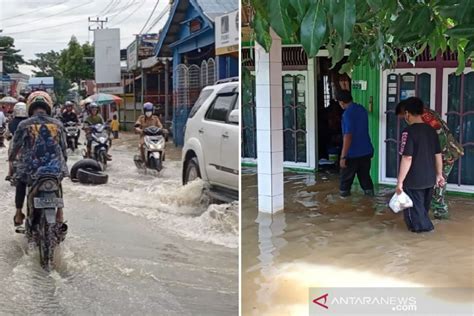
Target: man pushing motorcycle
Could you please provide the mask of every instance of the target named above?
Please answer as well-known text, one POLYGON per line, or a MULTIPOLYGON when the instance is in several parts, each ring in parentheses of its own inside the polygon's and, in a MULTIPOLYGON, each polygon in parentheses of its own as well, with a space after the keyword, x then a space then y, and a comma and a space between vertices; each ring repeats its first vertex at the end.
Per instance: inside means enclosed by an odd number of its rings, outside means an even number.
MULTIPOLYGON (((51 117, 51 112, 53 103, 51 98, 45 91, 35 91, 27 99, 29 118, 22 121, 18 126, 13 138, 11 151, 9 155, 9 161, 16 160, 16 193, 15 197, 16 211, 14 218, 14 226, 22 226, 25 217, 22 211, 27 188, 36 179, 44 175, 54 176, 61 180, 68 175, 67 163, 66 140, 64 128, 61 122, 51 117)), ((59 208, 56 214, 56 221, 63 224, 63 209, 59 208)))

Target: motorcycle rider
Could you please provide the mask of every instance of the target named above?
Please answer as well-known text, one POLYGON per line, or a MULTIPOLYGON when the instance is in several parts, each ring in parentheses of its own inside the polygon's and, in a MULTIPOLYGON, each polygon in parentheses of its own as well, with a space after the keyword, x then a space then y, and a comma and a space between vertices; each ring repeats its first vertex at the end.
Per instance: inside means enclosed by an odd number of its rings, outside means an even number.
MULTIPOLYGON (((139 117, 135 124, 135 129, 136 133, 140 134, 140 140, 139 144, 141 156, 142 161, 145 161, 144 138, 143 130, 149 127, 154 126, 158 127, 163 129, 163 126, 158 116, 154 115, 153 114, 154 105, 150 102, 146 102, 143 106, 143 110, 144 114, 139 117)), ((165 134, 167 132, 164 130, 165 134)))
MULTIPOLYGON (((53 103, 49 94, 43 91, 35 91, 28 97, 27 101, 29 118, 23 121, 19 124, 14 136, 12 143, 12 147, 9 156, 10 161, 17 160, 17 170, 15 176, 16 180, 16 194, 15 199, 16 209, 16 213, 14 217, 14 225, 18 226, 22 225, 25 218, 22 210, 26 193, 27 185, 32 183, 33 179, 44 174, 53 175, 57 176, 61 181, 63 177, 69 176, 66 162, 67 158, 67 148, 64 128, 61 122, 51 117, 53 103)), ((63 223, 63 209, 59 208, 56 215, 56 219, 58 223, 63 223)))
POLYGON ((88 105, 88 108, 89 114, 87 117, 84 122, 84 128, 86 132, 87 146, 87 157, 91 159, 91 150, 92 140, 91 129, 90 127, 97 124, 104 124, 104 120, 100 114, 99 113, 99 108, 97 104, 93 102, 88 105))
MULTIPOLYGON (((74 110, 74 103, 68 100, 65 104, 65 110, 62 115, 62 121, 65 126, 70 122, 74 122, 76 127, 79 123, 79 120, 77 115, 74 110)), ((76 144, 78 144, 78 142, 80 134, 80 129, 76 138, 76 144)))
MULTIPOLYGON (((14 118, 9 122, 8 127, 8 134, 7 139, 10 140, 14 135, 17 129, 19 124, 28 117, 27 109, 27 105, 23 102, 19 102, 15 104, 13 111, 14 118)), ((13 161, 9 161, 9 172, 6 178, 5 179, 6 181, 10 181, 13 175, 13 161)), ((9 154, 12 146, 12 142, 11 141, 10 143, 9 154)))
MULTIPOLYGON (((91 126, 99 124, 105 124, 103 117, 99 114, 99 107, 95 102, 91 102, 88 107, 90 112, 88 117, 87 118, 84 123, 85 127, 83 128, 86 130, 87 146, 87 157, 90 158, 92 157, 91 152, 92 139, 91 130, 91 126)), ((107 159, 111 161, 111 156, 107 153, 107 159)))

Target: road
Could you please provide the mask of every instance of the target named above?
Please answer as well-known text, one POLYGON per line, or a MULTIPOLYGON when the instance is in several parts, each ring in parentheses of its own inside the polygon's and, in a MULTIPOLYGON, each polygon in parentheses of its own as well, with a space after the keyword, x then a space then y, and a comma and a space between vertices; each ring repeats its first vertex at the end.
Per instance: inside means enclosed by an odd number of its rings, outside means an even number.
MULTIPOLYGON (((28 315, 32 314, 81 315, 238 315, 238 208, 237 204, 223 205, 206 205, 201 196, 203 184, 198 182, 182 188, 180 177, 180 152, 171 144, 165 168, 160 175, 139 173, 133 162, 137 140, 136 136, 123 134, 121 139, 115 142, 111 152, 113 159, 108 169, 109 183, 102 186, 87 186, 64 180, 65 217, 69 225, 69 232, 66 241, 61 247, 60 261, 57 270, 51 273, 44 272, 39 265, 37 252, 27 253, 24 237, 15 233, 12 226, 12 217, 14 213, 14 188, 4 181, 0 181, 0 263, 0 314, 28 315)), ((4 179, 8 166, 4 162, 0 168, 0 178, 4 179)), ((80 159, 79 153, 69 157, 69 166, 80 159)), ((6 149, 0 149, 0 161, 6 161, 6 149)))

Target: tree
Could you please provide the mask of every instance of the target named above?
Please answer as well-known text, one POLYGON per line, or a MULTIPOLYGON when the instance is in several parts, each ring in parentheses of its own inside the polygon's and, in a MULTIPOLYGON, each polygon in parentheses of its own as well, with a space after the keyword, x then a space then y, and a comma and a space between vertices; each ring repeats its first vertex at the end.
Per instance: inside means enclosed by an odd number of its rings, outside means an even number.
POLYGON ((59 62, 59 66, 65 77, 73 82, 79 83, 81 79, 82 80, 89 79, 93 79, 94 75, 94 71, 91 65, 90 61, 85 60, 84 57, 92 57, 93 51, 88 43, 81 46, 78 42, 75 36, 72 36, 67 49, 61 51, 59 62))
POLYGON ((54 77, 55 82, 55 86, 54 91, 57 98, 59 102, 63 102, 67 95, 70 84, 69 80, 65 78, 59 66, 60 53, 52 50, 45 53, 39 53, 35 54, 36 58, 29 61, 28 64, 32 65, 40 70, 33 70, 34 75, 37 77, 54 77))
POLYGON ((406 55, 408 61, 413 63, 416 57, 428 47, 432 58, 448 49, 457 53, 459 63, 458 74, 464 70, 466 59, 474 60, 474 1, 455 0, 285 0, 243 0, 244 4, 253 8, 254 14, 253 25, 255 40, 267 50, 271 47, 270 27, 287 43, 301 43, 309 57, 315 57, 321 47, 328 49, 334 67, 344 56, 344 48, 349 47, 351 52, 340 72, 349 72, 354 65, 367 64, 374 67, 393 68, 400 53, 406 55))
POLYGON ((0 36, 0 49, 4 51, 3 64, 3 71, 6 73, 15 73, 19 72, 18 65, 24 63, 22 55, 18 54, 20 50, 15 49, 14 40, 12 37, 6 36, 0 36))

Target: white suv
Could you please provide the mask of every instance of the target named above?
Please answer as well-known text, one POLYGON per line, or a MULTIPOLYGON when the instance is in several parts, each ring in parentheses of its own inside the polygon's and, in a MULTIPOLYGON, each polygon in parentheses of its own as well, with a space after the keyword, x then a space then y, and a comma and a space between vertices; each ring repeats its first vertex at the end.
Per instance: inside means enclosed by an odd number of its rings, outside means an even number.
POLYGON ((184 185, 199 177, 210 184, 210 193, 213 197, 226 202, 238 199, 239 179, 239 135, 240 131, 239 124, 239 106, 240 102, 239 93, 239 82, 234 79, 229 79, 225 81, 219 81, 216 85, 203 88, 198 99, 191 110, 186 124, 184 144, 182 155, 182 180, 184 185))

